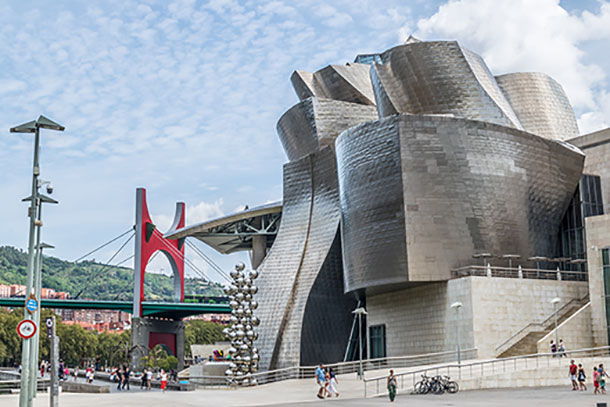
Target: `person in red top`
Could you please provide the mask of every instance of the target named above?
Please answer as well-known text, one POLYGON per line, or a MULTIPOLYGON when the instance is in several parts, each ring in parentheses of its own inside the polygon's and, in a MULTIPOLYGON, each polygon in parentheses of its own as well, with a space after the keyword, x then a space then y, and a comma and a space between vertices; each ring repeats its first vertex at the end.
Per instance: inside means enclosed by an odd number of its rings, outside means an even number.
POLYGON ((578 367, 575 363, 574 360, 571 360, 569 368, 569 374, 572 384, 572 390, 578 391, 578 386, 577 377, 578 367))

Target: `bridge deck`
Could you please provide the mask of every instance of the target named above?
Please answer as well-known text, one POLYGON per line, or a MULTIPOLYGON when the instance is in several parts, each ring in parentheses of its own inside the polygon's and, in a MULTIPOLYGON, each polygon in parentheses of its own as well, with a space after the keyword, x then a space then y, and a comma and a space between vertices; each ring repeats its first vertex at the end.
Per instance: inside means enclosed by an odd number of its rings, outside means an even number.
MULTIPOLYGON (((206 314, 229 314, 231 310, 228 304, 185 303, 155 302, 142 302, 142 309, 143 316, 150 316, 177 319, 193 315, 206 314)), ((120 301, 98 300, 42 299, 41 304, 42 308, 61 309, 95 309, 116 310, 131 313, 133 312, 133 303, 129 301, 120 301)), ((0 298, 0 307, 23 307, 25 299, 17 297, 18 298, 0 298)))

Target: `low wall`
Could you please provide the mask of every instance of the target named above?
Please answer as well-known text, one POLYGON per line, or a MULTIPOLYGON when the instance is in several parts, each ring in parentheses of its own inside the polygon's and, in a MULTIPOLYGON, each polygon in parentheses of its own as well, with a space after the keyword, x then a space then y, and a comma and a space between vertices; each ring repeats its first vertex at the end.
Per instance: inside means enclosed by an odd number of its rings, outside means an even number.
POLYGON ((591 303, 590 301, 557 327, 557 337, 555 334, 555 329, 553 329, 546 335, 537 342, 537 353, 546 353, 550 352, 550 341, 556 338, 562 339, 566 350, 573 349, 585 349, 594 347, 592 332, 591 303))
POLYGON ((70 393, 110 393, 110 385, 102 385, 94 384, 82 383, 67 381, 60 381, 60 385, 63 392, 70 393))

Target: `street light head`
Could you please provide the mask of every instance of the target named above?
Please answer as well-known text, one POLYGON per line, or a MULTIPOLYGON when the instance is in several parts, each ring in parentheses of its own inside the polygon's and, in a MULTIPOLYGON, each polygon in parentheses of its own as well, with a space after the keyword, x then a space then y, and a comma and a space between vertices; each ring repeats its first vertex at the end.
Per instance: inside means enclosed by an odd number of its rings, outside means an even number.
POLYGON ((36 130, 36 121, 31 121, 29 122, 28 122, 12 128, 10 128, 10 132, 13 133, 34 133, 36 130))
POLYGON ((360 307, 358 308, 351 312, 354 314, 361 315, 369 315, 364 307, 360 307))
POLYGON ((462 307, 464 305, 460 302, 455 302, 449 307, 456 309, 458 309, 462 307))
POLYGON ((562 300, 558 297, 556 297, 552 299, 551 302, 553 304, 557 304, 562 300))
POLYGON ((39 128, 43 128, 48 129, 59 131, 64 131, 65 127, 41 115, 36 122, 36 124, 39 128))

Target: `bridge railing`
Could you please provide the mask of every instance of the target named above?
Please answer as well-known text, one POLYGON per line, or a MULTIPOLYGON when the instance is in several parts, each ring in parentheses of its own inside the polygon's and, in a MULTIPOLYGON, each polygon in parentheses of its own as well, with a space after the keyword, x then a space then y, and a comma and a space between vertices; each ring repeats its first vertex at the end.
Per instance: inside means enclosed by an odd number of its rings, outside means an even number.
MULTIPOLYGON (((559 353, 541 353, 493 359, 482 361, 473 361, 460 364, 454 363, 437 365, 410 371, 400 372, 395 374, 397 381, 397 391, 413 390, 424 374, 428 376, 445 375, 454 379, 469 379, 514 371, 520 371, 529 369, 545 367, 549 368, 553 365, 562 366, 566 359, 574 358, 610 356, 610 346, 567 351, 563 359, 559 353)), ((381 395, 387 393, 387 374, 363 379, 364 397, 369 397, 381 395)))
MULTIPOLYGON (((449 362, 456 359, 456 351, 441 352, 395 357, 388 357, 363 360, 362 364, 364 372, 382 369, 397 369, 415 366, 430 365, 449 362)), ((318 366, 294 366, 290 367, 256 373, 251 376, 257 380, 258 384, 264 384, 293 379, 315 378, 315 371, 318 366)), ((354 373, 359 372, 360 361, 352 361, 327 364, 324 365, 326 369, 330 368, 338 375, 354 373)), ((229 380, 223 376, 190 376, 189 381, 197 385, 208 386, 230 385, 229 380)), ((462 358, 471 359, 476 358, 477 348, 462 350, 462 358)))

